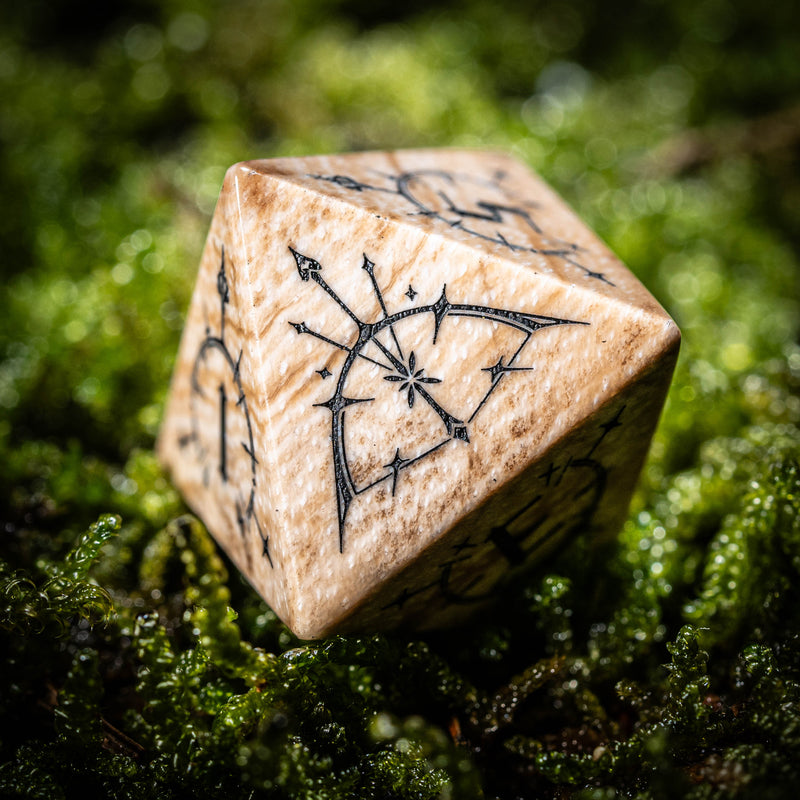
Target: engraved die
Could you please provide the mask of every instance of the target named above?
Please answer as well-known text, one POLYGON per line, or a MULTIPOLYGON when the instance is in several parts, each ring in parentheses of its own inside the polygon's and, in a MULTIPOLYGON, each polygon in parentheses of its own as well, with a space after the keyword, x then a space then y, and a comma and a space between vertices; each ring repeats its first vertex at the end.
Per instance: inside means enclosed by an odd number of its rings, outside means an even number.
POLYGON ((403 151, 246 162, 229 168, 214 215, 184 333, 157 449, 180 491, 250 582, 298 636, 309 639, 337 631, 448 625, 491 598, 503 580, 578 536, 612 536, 622 522, 672 375, 680 338, 676 325, 638 281, 539 178, 505 155, 466 151, 403 151))

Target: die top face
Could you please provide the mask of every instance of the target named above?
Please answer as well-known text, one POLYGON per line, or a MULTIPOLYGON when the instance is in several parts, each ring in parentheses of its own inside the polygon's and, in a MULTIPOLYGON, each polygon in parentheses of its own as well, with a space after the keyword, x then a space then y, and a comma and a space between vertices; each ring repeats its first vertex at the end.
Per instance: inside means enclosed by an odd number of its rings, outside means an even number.
POLYGON ((392 625, 415 615, 423 618, 435 594, 443 615, 465 597, 481 598, 497 579, 508 556, 497 543, 530 516, 530 533, 514 534, 519 553, 533 551, 536 538, 556 541, 579 523, 611 527, 625 504, 666 391, 680 338, 676 326, 638 281, 542 182, 506 156, 474 152, 411 151, 249 162, 230 168, 212 224, 180 352, 158 448, 176 483, 250 581, 298 635, 311 638, 338 628, 392 625), (561 477, 535 465, 556 453, 564 456, 561 477), (571 524, 558 508, 558 497, 583 509, 571 524), (535 522, 528 505, 536 496, 550 523, 535 522), (596 457, 630 429, 604 465, 596 457))
POLYGON ((341 201, 400 224, 405 224, 457 241, 473 249, 546 275, 666 317, 664 310, 641 283, 545 182, 509 155, 497 152, 442 149, 337 155, 249 161, 240 165, 243 170, 282 180, 341 201))

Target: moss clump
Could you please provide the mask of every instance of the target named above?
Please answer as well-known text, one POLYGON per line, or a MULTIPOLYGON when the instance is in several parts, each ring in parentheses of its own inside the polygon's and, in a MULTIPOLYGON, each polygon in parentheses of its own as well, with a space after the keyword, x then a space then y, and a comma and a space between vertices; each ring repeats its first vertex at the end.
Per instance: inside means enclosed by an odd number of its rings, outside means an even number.
POLYGON ((0 36, 0 224, 5 270, 0 292, 0 491, 3 531, 0 559, 0 793, 3 797, 266 798, 758 798, 794 797, 800 770, 800 327, 796 87, 800 78, 798 33, 787 4, 692 2, 597 8, 583 0, 499 10, 482 2, 382 6, 358 1, 121 3, 76 16, 72 4, 35 2, 4 7, 0 36), (501 606, 460 629, 424 637, 365 636, 299 643, 229 565, 161 473, 151 451, 198 259, 224 169, 247 157, 422 145, 485 145, 514 151, 552 182, 666 305, 684 331, 684 345, 671 394, 629 518, 616 540, 600 551, 582 540, 509 591, 501 606))

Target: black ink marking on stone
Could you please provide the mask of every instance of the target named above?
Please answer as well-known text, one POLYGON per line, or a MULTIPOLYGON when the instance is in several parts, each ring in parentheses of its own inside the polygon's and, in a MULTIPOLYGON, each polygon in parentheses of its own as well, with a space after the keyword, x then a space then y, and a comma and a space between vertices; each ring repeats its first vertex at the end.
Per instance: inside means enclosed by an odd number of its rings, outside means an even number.
POLYGON ((509 526, 513 525, 521 516, 527 512, 542 499, 543 495, 539 494, 534 497, 507 520, 503 525, 494 527, 490 530, 487 541, 495 545, 500 552, 512 566, 517 566, 525 561, 525 553, 520 543, 520 539, 530 535, 531 529, 526 530, 522 536, 514 535, 509 532, 509 526))
POLYGON ((515 565, 524 561, 524 551, 514 537, 510 534, 505 526, 499 526, 491 529, 489 538, 510 564, 515 565))
POLYGON ((454 566, 456 562, 449 562, 441 566, 441 571, 439 581, 439 590, 441 594, 448 603, 455 605, 470 605, 483 602, 489 598, 492 593, 491 589, 485 592, 473 594, 467 594, 480 580, 482 576, 476 575, 462 590, 456 590, 451 586, 452 572, 454 566))
POLYGON ((592 270, 577 260, 576 254, 583 249, 577 244, 546 233, 535 220, 531 211, 537 207, 537 203, 516 200, 504 184, 508 174, 497 170, 490 179, 454 172, 432 169, 422 169, 395 174, 380 174, 387 185, 368 184, 345 175, 308 175, 314 179, 334 184, 346 190, 358 192, 374 192, 397 195, 405 200, 408 206, 407 216, 421 216, 438 220, 453 229, 461 231, 478 239, 500 245, 514 252, 528 252, 560 260, 583 272, 585 277, 615 286, 603 273, 592 270), (524 241, 515 241, 509 238, 509 228, 504 232, 497 228, 491 229, 488 225, 507 225, 510 219, 516 219, 542 240, 546 247, 534 247, 524 241), (470 208, 459 207, 451 198, 449 193, 466 189, 475 195, 470 208), (509 199, 508 203, 496 203, 480 197, 488 192, 496 192, 509 199), (482 223, 484 228, 476 227, 482 223))
POLYGON ((408 463, 408 459, 402 458, 399 453, 399 448, 397 448, 394 458, 390 463, 383 466, 392 471, 392 496, 395 495, 397 480, 400 470, 408 463))
POLYGON ((227 454, 226 441, 226 416, 227 398, 225 392, 224 384, 219 384, 219 391, 220 425, 219 423, 220 445, 219 470, 223 482, 227 482, 226 459, 227 454))
POLYGON ((538 477, 545 479, 547 487, 549 487, 551 479, 557 471, 557 469, 551 461, 545 473, 543 473, 538 477))
POLYGON ((560 485, 567 470, 571 466, 572 458, 571 455, 565 465, 561 468, 560 473, 554 484, 556 486, 560 485))
POLYGON ((600 427, 603 432, 597 441, 593 446, 589 452, 589 457, 593 454, 596 449, 610 432, 623 424, 620 420, 621 416, 627 405, 622 405, 618 410, 615 416, 600 426, 600 427))
MULTIPOLYGON (((349 353, 352 349, 345 345, 329 338, 320 333, 309 329, 304 323, 296 323, 288 322, 298 334, 309 334, 339 349, 349 353)), ((378 361, 362 354, 358 352, 358 357, 370 362, 384 369, 391 370, 392 366, 378 361)))
POLYGON ((409 286, 408 290, 405 294, 409 299, 409 300, 413 302, 413 301, 416 297, 418 294, 413 288, 411 284, 409 284, 409 286))
MULTIPOLYGON (((265 540, 255 508, 256 469, 259 462, 255 455, 254 432, 241 376, 242 348, 234 359, 225 340, 226 307, 230 302, 230 287, 227 276, 225 250, 224 245, 221 249, 220 266, 217 275, 216 286, 220 303, 219 335, 214 335, 210 324, 207 320, 205 338, 202 342, 194 362, 190 378, 191 398, 191 433, 181 438, 186 440, 186 444, 194 443, 197 457, 202 466, 202 480, 204 488, 209 488, 211 480, 211 465, 207 462, 212 455, 212 449, 204 444, 197 406, 200 401, 210 402, 212 393, 216 395, 216 401, 218 405, 217 462, 216 466, 223 483, 228 483, 230 478, 228 458, 228 433, 231 415, 238 415, 244 420, 247 437, 241 444, 250 464, 249 497, 246 504, 237 499, 235 503, 236 518, 244 544, 244 549, 250 567, 250 550, 246 542, 254 527, 262 541, 263 549, 265 540), (228 396, 224 380, 218 386, 217 391, 208 393, 201 376, 211 356, 216 356, 235 389, 235 394, 228 396)), ((272 559, 266 547, 264 555, 273 567, 272 559)), ((306 265, 306 269, 312 270, 314 265, 306 265)))
POLYGON ((245 554, 248 570, 252 568, 252 560, 249 547, 247 545, 247 539, 248 527, 245 518, 245 512, 239 497, 237 497, 235 501, 235 507, 237 523, 239 528, 239 532, 245 554))
POLYGON ((262 556, 268 560, 271 568, 274 568, 273 560, 269 548, 269 536, 264 534, 257 516, 253 507, 254 503, 254 488, 251 490, 250 501, 248 505, 248 513, 253 520, 255 524, 257 532, 262 542, 262 556))
POLYGON ((387 610, 395 606, 402 610, 403 606, 416 595, 431 587, 430 586, 426 586, 412 592, 407 587, 403 589, 397 597, 388 604, 382 607, 382 610, 387 610))
POLYGON ((489 372, 493 383, 497 381, 502 375, 512 372, 531 371, 535 369, 534 367, 512 367, 503 364, 503 356, 501 355, 497 363, 490 367, 483 368, 482 371, 489 372))
POLYGON ((452 438, 458 440, 463 441, 468 443, 470 441, 467 427, 464 425, 455 425, 452 429, 452 438))
POLYGON ((469 549, 473 549, 477 547, 477 545, 471 542, 469 537, 456 544, 452 546, 458 556, 461 552, 469 549))
POLYGON ((242 447, 248 456, 251 460, 251 462, 257 465, 259 463, 254 454, 245 442, 241 442, 242 447))
POLYGON ((335 184, 349 190, 359 192, 366 190, 377 191, 391 191, 380 187, 360 182, 348 176, 340 175, 329 176, 317 175, 309 175, 309 177, 335 184))
POLYGON ((406 587, 389 603, 383 606, 381 610, 386 610, 396 607, 401 610, 409 600, 432 589, 437 589, 449 604, 468 605, 482 602, 490 596, 489 592, 472 595, 467 594, 480 579, 480 575, 475 578, 465 587, 461 590, 454 589, 451 584, 453 568, 456 564, 470 560, 470 556, 462 553, 467 550, 479 546, 472 543, 468 537, 452 546, 455 555, 437 564, 440 573, 433 581, 413 589, 406 587))
POLYGON ((310 335, 343 351, 347 354, 338 376, 333 395, 324 401, 312 405, 330 410, 332 454, 336 492, 340 553, 344 550, 346 521, 349 508, 356 497, 391 477, 394 496, 400 471, 409 468, 454 440, 470 443, 469 425, 506 376, 517 371, 529 371, 533 367, 516 367, 514 363, 533 334, 543 328, 562 325, 589 325, 584 322, 486 306, 451 302, 447 297, 445 285, 437 302, 389 313, 375 273, 376 265, 364 254, 362 268, 369 276, 382 316, 376 322, 367 322, 359 318, 325 280, 322 264, 289 246, 302 282, 315 282, 356 325, 358 338, 351 345, 336 341, 308 327, 305 323, 289 323, 299 335, 310 335), (502 362, 493 377, 492 382, 468 420, 462 420, 443 406, 431 393, 441 379, 425 375, 413 350, 406 355, 395 329, 396 324, 413 316, 431 314, 434 324, 433 345, 447 317, 471 317, 505 325, 524 334, 522 343, 506 364, 502 362), (348 376, 357 358, 362 358, 390 372, 382 378, 398 385, 398 391, 405 392, 408 408, 413 411, 418 397, 437 414, 443 426, 442 439, 427 451, 413 458, 401 459, 397 450, 394 462, 385 466, 390 472, 366 485, 357 485, 352 476, 345 449, 346 409, 353 404, 374 402, 374 397, 352 397, 345 394, 348 376), (385 363, 364 355, 363 350, 370 344, 374 345, 386 359, 385 363), (394 346, 391 350, 377 336, 384 331, 390 332, 394 346))
MULTIPOLYGON (((388 318, 388 314, 383 296, 374 274, 374 263, 364 254, 364 259, 362 267, 368 274, 372 282, 373 289, 382 311, 384 319, 388 318)), ((404 357, 402 349, 398 340, 393 326, 391 324, 389 328, 392 338, 397 349, 398 357, 402 361, 404 357)), ((413 365, 414 354, 412 352, 410 359, 413 365)), ((412 394, 408 396, 411 404, 412 394)), ((414 368, 412 364, 411 368, 412 372, 414 368)))
MULTIPOLYGON (((613 417, 598 426, 601 434, 584 457, 569 456, 562 468, 550 462, 547 471, 538 476, 545 480, 548 487, 553 476, 560 473, 560 481, 568 471, 571 478, 579 478, 577 487, 558 500, 572 512, 548 525, 550 519, 547 513, 541 513, 519 530, 512 531, 523 516, 548 496, 542 493, 536 495, 501 525, 491 528, 485 542, 494 546, 513 569, 519 567, 556 537, 560 537, 562 547, 568 546, 575 537, 590 530, 592 521, 606 490, 609 469, 592 455, 611 431, 623 424, 620 419, 625 408, 624 404, 613 417)), ((383 609, 388 609, 396 606, 401 609, 412 598, 435 590, 450 604, 479 603, 489 598, 496 590, 481 593, 467 594, 479 581, 481 576, 476 576, 462 592, 453 591, 451 584, 455 564, 473 560, 469 555, 461 556, 462 551, 474 547, 468 538, 452 546, 457 556, 437 564, 440 571, 437 579, 417 587, 406 586, 396 598, 383 609)))
POLYGON ((228 282, 225 273, 225 251, 224 244, 221 248, 221 259, 220 268, 217 277, 217 288, 220 299, 220 320, 220 339, 224 341, 225 305, 230 301, 230 295, 228 282))
POLYGON ((323 380, 326 379, 332 375, 332 373, 326 368, 328 367, 324 367, 321 369, 316 371, 320 376, 323 380))
MULTIPOLYGON (((398 389, 400 392, 407 391, 409 409, 414 407, 415 389, 423 394, 419 384, 432 384, 441 383, 441 379, 423 376, 424 369, 416 370, 416 362, 415 353, 412 351, 409 356, 408 366, 401 365, 401 374, 396 374, 388 376, 384 376, 384 381, 396 382, 400 382, 398 389)), ((438 406, 433 399, 428 396, 428 400, 431 405, 437 409, 437 413, 441 414, 442 410, 438 406)))

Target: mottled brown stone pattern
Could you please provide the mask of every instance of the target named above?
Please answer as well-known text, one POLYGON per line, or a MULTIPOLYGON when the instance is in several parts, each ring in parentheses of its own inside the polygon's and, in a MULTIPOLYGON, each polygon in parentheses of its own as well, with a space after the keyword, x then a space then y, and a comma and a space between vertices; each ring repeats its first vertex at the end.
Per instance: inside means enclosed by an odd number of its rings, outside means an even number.
POLYGON ((363 154, 246 162, 228 170, 202 260, 159 440, 159 453, 186 499, 249 580, 293 630, 302 638, 404 625, 422 628, 451 624, 494 597, 501 582, 579 536, 601 540, 619 529, 662 406, 681 339, 677 327, 642 285, 543 182, 504 154, 445 150, 363 154))

